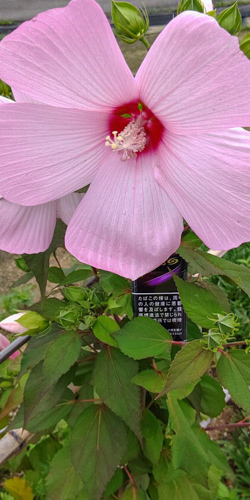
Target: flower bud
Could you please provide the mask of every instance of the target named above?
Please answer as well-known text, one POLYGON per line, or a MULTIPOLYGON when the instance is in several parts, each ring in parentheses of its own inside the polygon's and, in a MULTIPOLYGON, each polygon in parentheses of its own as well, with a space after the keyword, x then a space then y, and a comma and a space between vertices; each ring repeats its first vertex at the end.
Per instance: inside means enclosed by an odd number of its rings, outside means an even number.
POLYGON ((25 261, 23 258, 24 257, 17 257, 19 258, 15 258, 15 263, 18 268, 25 272, 30 272, 30 270, 25 261))
POLYGON ((242 40, 240 44, 240 48, 246 56, 247 57, 250 59, 250 33, 248 33, 242 40))
MULTIPOLYGON (((0 352, 7 347, 10 343, 10 342, 4 335, 0 334, 0 352)), ((14 359, 16 356, 20 355, 20 353, 19 351, 15 351, 10 357, 10 359, 14 359)))
POLYGON ((18 321, 21 317, 25 315, 24 311, 23 313, 17 313, 10 316, 6 318, 0 322, 0 326, 2 329, 7 331, 11 333, 20 334, 18 335, 23 334, 27 332, 27 328, 21 325, 18 321))
POLYGON ((0 327, 8 332, 16 334, 21 335, 28 332, 31 335, 45 330, 49 326, 49 322, 43 318, 39 313, 31 311, 17 313, 6 318, 0 322, 0 327))
POLYGON ((240 31, 242 23, 242 20, 240 12, 238 8, 238 6, 237 2, 230 7, 224 10, 217 16, 217 20, 220 26, 227 31, 232 35, 236 34, 240 31))
POLYGON ((75 304, 70 304, 69 307, 66 307, 60 311, 58 318, 59 323, 66 329, 71 329, 78 326, 80 322, 81 318, 83 314, 83 311, 81 307, 75 304))
POLYGON ((68 301, 73 302, 81 302, 86 300, 87 296, 86 290, 76 286, 70 286, 65 288, 64 287, 63 294, 64 296, 68 301))
POLYGON ((122 40, 127 43, 133 43, 143 38, 149 27, 149 20, 148 15, 146 9, 140 9, 133 5, 127 2, 111 0, 111 11, 112 19, 116 29, 115 32, 116 36, 122 40))
POLYGON ((203 2, 199 0, 180 0, 177 7, 177 14, 179 14, 187 10, 195 11, 203 13, 204 11, 204 2, 203 2))

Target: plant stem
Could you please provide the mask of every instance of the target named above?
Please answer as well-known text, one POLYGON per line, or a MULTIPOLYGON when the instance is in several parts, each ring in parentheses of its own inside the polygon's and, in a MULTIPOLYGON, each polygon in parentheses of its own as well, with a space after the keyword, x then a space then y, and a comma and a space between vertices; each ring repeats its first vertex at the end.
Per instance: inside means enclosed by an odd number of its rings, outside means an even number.
POLYGON ((127 467, 127 466, 124 465, 124 470, 125 470, 130 481, 133 487, 135 487, 135 484, 133 479, 127 467))
POLYGON ((205 429, 206 431, 215 430, 230 429, 239 428, 248 427, 250 426, 250 422, 241 422, 243 421, 235 423, 219 425, 208 427, 205 429))
POLYGON ((235 341, 237 342, 227 343, 229 344, 224 344, 223 347, 229 347, 237 345, 245 345, 248 343, 245 341, 235 341))
POLYGON ((144 44, 147 49, 148 50, 149 50, 151 46, 147 39, 143 36, 144 37, 140 38, 141 42, 144 44))

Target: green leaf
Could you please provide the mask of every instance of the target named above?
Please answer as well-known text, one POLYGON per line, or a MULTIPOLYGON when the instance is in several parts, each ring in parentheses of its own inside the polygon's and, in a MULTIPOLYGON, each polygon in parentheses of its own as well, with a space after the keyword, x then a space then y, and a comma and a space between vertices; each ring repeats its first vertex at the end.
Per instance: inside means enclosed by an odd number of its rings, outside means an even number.
POLYGON ((52 241, 49 247, 45 252, 41 252, 36 254, 23 254, 22 256, 25 262, 29 268, 33 273, 39 286, 42 298, 46 297, 45 296, 46 285, 48 276, 49 265, 50 255, 59 247, 64 247, 64 237, 66 229, 66 225, 60 220, 58 220, 56 226, 52 241))
POLYGON ((152 369, 148 369, 142 371, 131 379, 132 382, 144 388, 148 391, 154 393, 158 393, 162 391, 166 382, 167 377, 167 373, 162 372, 158 372, 152 369))
POLYGON ((162 392, 162 394, 181 388, 200 378, 210 365, 213 358, 213 352, 203 348, 199 340, 195 340, 185 345, 176 355, 171 365, 169 370, 166 384, 162 392))
POLYGON ((29 369, 33 367, 37 364, 44 359, 47 350, 54 339, 59 335, 61 331, 57 325, 53 325, 49 333, 46 334, 42 333, 30 339, 24 352, 21 362, 21 370, 19 376, 20 377, 29 369))
POLYGON ((115 472, 113 476, 109 482, 106 488, 103 496, 105 498, 109 496, 114 494, 122 485, 124 480, 124 475, 122 469, 118 468, 115 472))
POLYGON ((207 475, 210 463, 209 457, 207 455, 206 451, 200 443, 195 434, 184 411, 185 406, 181 405, 182 401, 178 401, 176 398, 172 398, 169 394, 168 403, 167 401, 170 417, 171 425, 176 434, 172 438, 172 453, 173 467, 176 469, 181 468, 191 475, 202 484, 207 485, 207 475))
POLYGON ((217 372, 220 382, 229 392, 236 404, 245 409, 250 414, 250 393, 249 389, 250 381, 250 355, 245 353, 243 350, 233 350, 221 355, 217 364, 217 372))
POLYGON ((117 297, 122 295, 126 293, 131 290, 130 289, 128 283, 128 281, 124 278, 120 276, 102 271, 101 274, 102 272, 100 279, 100 284, 105 293, 110 294, 112 293, 114 297, 117 297))
POLYGON ((48 385, 41 384, 41 376, 43 365, 43 360, 32 369, 24 389, 24 428, 29 421, 41 412, 54 407, 58 403, 67 386, 72 380, 75 371, 75 367, 72 367, 70 371, 61 377, 55 385, 51 387, 51 385, 48 381, 48 385))
POLYGON ((117 341, 120 348, 123 353, 135 359, 140 359, 157 356, 170 352, 171 348, 171 343, 168 341, 173 339, 170 334, 158 322, 146 317, 137 317, 129 322, 114 336, 117 341))
POLYGON ((160 484, 158 488, 159 500, 167 500, 165 499, 174 500, 201 500, 201 499, 196 492, 190 479, 188 475, 182 470, 177 470, 172 472, 171 478, 168 482, 160 484))
POLYGON ((83 401, 86 400, 90 400, 94 398, 94 389, 92 385, 91 386, 89 382, 86 382, 80 389, 80 390, 74 402, 71 406, 70 412, 67 419, 67 422, 70 427, 73 427, 75 424, 77 419, 82 412, 89 406, 93 404, 93 402, 89 401, 83 401))
POLYGON ((163 430, 159 420, 155 416, 152 412, 148 410, 144 410, 141 424, 142 428, 143 442, 143 453, 153 464, 157 463, 160 457, 162 449, 164 436, 163 435, 163 430))
POLYGON ((124 491, 124 492, 120 498, 120 500, 147 500, 148 496, 147 498, 146 492, 141 489, 136 487, 129 487, 128 489, 124 491))
POLYGON ((132 460, 137 458, 140 452, 140 446, 138 440, 133 432, 127 427, 126 432, 127 430, 127 445, 126 450, 120 462, 120 466, 126 464, 132 460))
POLYGON ((24 274, 17 280, 11 285, 11 288, 14 288, 27 283, 28 282, 34 277, 34 275, 32 271, 28 272, 27 272, 24 274))
POLYGON ((214 325, 214 321, 210 319, 214 313, 223 313, 224 309, 224 301, 222 306, 220 302, 220 297, 215 295, 213 289, 213 292, 207 288, 185 281, 175 275, 174 278, 176 285, 178 289, 183 306, 186 313, 189 318, 200 326, 206 328, 210 328, 214 325))
MULTIPOLYGON (((200 426, 196 424, 192 429, 196 439, 197 439, 202 447, 206 452, 208 458, 211 465, 215 465, 219 470, 227 474, 231 474, 232 476, 232 471, 229 466, 226 456, 223 452, 221 448, 215 441, 211 440, 208 434, 200 426)), ((208 478, 209 476, 209 470, 208 472, 208 478)))
POLYGON ((171 452, 169 448, 163 448, 158 463, 154 465, 153 470, 153 475, 155 479, 158 483, 163 483, 168 481, 167 476, 169 469, 171 465, 171 452))
POLYGON ((36 303, 32 306, 31 305, 30 310, 33 310, 37 312, 43 316, 47 319, 51 321, 56 321, 60 315, 60 311, 64 309, 64 308, 68 306, 60 300, 55 298, 49 298, 36 303))
POLYGON ((76 362, 79 356, 81 349, 81 339, 80 335, 73 331, 65 331, 67 332, 62 332, 60 336, 53 340, 51 344, 48 348, 46 352, 41 375, 42 377, 42 381, 41 383, 47 386, 52 385, 65 373, 69 370, 72 365, 76 362))
POLYGON ((193 271, 207 277, 214 275, 226 276, 242 289, 250 296, 250 268, 245 267, 215 256, 198 249, 188 247, 184 243, 179 247, 178 252, 192 267, 193 271))
POLYGON ((86 280, 87 279, 94 274, 92 270, 84 269, 80 269, 75 271, 74 271, 69 274, 62 279, 60 280, 59 285, 66 285, 77 282, 86 280))
POLYGON ((225 405, 225 396, 222 388, 218 382, 213 378, 206 374, 204 374, 201 380, 195 387, 191 394, 188 397, 194 407, 197 411, 205 414, 212 418, 218 416, 222 411, 225 405))
POLYGON ((72 457, 73 463, 87 490, 90 500, 99 500, 108 482, 113 475, 122 457, 126 450, 127 442, 127 436, 125 426, 122 421, 107 408, 103 405, 92 405, 83 412, 78 419, 72 431, 72 457))
POLYGON ((72 405, 68 403, 70 403, 73 398, 73 392, 66 388, 62 396, 58 402, 52 407, 48 408, 44 407, 41 411, 36 413, 34 417, 30 418, 26 425, 26 429, 30 432, 36 434, 39 430, 39 432, 46 431, 51 428, 58 424, 59 421, 66 418, 70 411, 72 405))
POLYGON ((70 446, 66 445, 55 455, 51 463, 49 473, 46 479, 47 493, 46 500, 75 500, 76 496, 83 490, 83 484, 81 480, 75 470, 72 463, 70 446))
POLYGON ((187 341, 190 342, 190 341, 202 338, 202 333, 200 328, 187 317, 187 341))
POLYGON ((102 315, 97 318, 92 328, 95 335, 99 340, 109 345, 117 347, 118 345, 116 340, 110 334, 118 331, 120 328, 116 321, 111 318, 107 316, 102 315))
POLYGON ((137 436, 140 440, 141 435, 140 428, 140 395, 139 388, 131 382, 131 378, 138 373, 138 363, 126 356, 116 348, 107 348, 98 354, 95 364, 93 375, 95 388, 100 397, 111 410, 124 420, 137 436))
POLYGON ((57 267, 50 267, 48 271, 48 281, 52 282, 53 283, 58 283, 62 280, 63 280, 65 276, 63 271, 61 268, 57 267))

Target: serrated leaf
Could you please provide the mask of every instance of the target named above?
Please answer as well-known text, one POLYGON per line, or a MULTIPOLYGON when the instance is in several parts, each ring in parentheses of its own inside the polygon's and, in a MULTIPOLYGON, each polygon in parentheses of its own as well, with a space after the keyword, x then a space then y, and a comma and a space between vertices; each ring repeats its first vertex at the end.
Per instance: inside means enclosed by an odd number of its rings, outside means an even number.
POLYGON ((214 256, 199 249, 191 248, 182 243, 177 252, 192 266, 193 271, 207 277, 214 275, 226 276, 233 281, 250 296, 250 269, 241 265, 236 264, 225 259, 214 256))
POLYGON ((46 479, 47 493, 46 500, 75 500, 76 496, 83 490, 83 484, 81 480, 75 470, 72 463, 70 446, 66 445, 55 455, 51 463, 49 473, 46 479))
POLYGON ((194 407, 197 411, 205 414, 212 418, 218 416, 222 411, 225 405, 225 395, 222 388, 218 382, 213 378, 206 374, 205 373, 202 377, 201 381, 197 384, 192 392, 188 397, 194 407))
POLYGON ((214 321, 209 318, 213 318, 213 313, 223 313, 224 303, 220 304, 220 299, 211 290, 183 280, 175 275, 174 277, 175 283, 178 289, 183 306, 186 313, 189 318, 200 326, 205 328, 209 328, 213 327, 214 321))
POLYGON ((137 317, 126 324, 118 333, 114 334, 114 337, 117 341, 120 348, 123 353, 135 359, 140 359, 157 356, 170 352, 171 348, 171 343, 168 341, 173 339, 170 334, 158 322, 146 317, 137 317))
POLYGON ((175 500, 201 500, 197 493, 196 493, 192 483, 188 475, 182 470, 177 470, 172 473, 172 477, 168 482, 160 484, 158 488, 159 500, 164 500, 168 499, 175 500))
POLYGON ((195 434, 184 411, 185 406, 181 405, 182 401, 178 401, 176 398, 172 398, 169 394, 168 403, 167 401, 170 416, 171 424, 175 434, 172 438, 172 455, 173 467, 176 469, 181 468, 191 475, 205 486, 207 482, 207 475, 210 464, 210 461, 206 451, 200 443, 195 434))
POLYGON ((60 330, 57 325, 53 325, 49 333, 46 334, 42 333, 36 336, 31 338, 23 354, 21 362, 21 371, 19 377, 23 375, 29 368, 33 367, 37 364, 44 359, 47 350, 54 339, 60 334, 60 330))
POLYGON ((27 430, 32 433, 43 432, 53 427, 61 420, 66 418, 70 411, 72 405, 68 403, 70 403, 73 398, 73 392, 66 388, 59 401, 54 406, 49 408, 45 408, 38 412, 27 422, 26 427, 27 430))
POLYGON ((243 350, 233 350, 221 355, 217 364, 217 372, 220 382, 229 392, 236 404, 245 409, 250 414, 250 392, 249 388, 250 384, 250 355, 245 353, 243 350))
POLYGON ((126 356, 116 348, 107 348, 98 354, 95 363, 93 375, 94 383, 96 390, 100 397, 109 408, 126 422, 126 423, 135 433, 139 439, 141 438, 140 427, 140 395, 139 388, 131 382, 131 378, 138 373, 138 363, 126 356))
POLYGON ((102 315, 97 318, 92 328, 95 335, 99 340, 109 345, 116 347, 118 346, 117 342, 114 337, 113 337, 109 334, 116 332, 120 330, 120 328, 116 321, 111 318, 107 316, 102 315))
POLYGON ((159 373, 152 369, 148 369, 140 372, 138 375, 134 376, 131 380, 133 383, 145 388, 148 391, 154 393, 158 393, 162 391, 165 385, 167 377, 167 373, 161 372, 159 373))
POLYGON ((70 412, 67 419, 67 422, 70 427, 72 427, 75 425, 76 421, 79 416, 87 407, 92 405, 94 403, 90 401, 87 400, 90 400, 94 398, 94 389, 92 385, 89 384, 91 383, 86 382, 80 389, 79 394, 78 392, 77 398, 71 406, 70 412))
POLYGON ((3 485, 6 491, 11 494, 14 499, 17 500, 33 500, 34 496, 31 488, 25 479, 24 479, 20 477, 13 477, 12 479, 8 479, 4 481, 3 485))
POLYGON ((28 422, 41 412, 53 408, 59 401, 67 386, 72 380, 76 368, 72 366, 71 370, 61 377, 53 387, 49 382, 48 385, 41 384, 41 377, 43 362, 43 360, 32 369, 24 389, 24 428, 28 422))
POLYGON ((103 405, 92 405, 83 412, 78 419, 72 431, 72 441, 71 446, 73 463, 88 492, 90 500, 99 500, 108 482, 111 478, 120 462, 121 459, 126 450, 127 440, 127 436, 125 426, 122 421, 107 408, 103 405))
POLYGON ((164 436, 163 437, 163 432, 162 427, 159 420, 155 416, 153 413, 148 410, 144 410, 141 425, 142 429, 143 441, 143 453, 153 464, 157 463, 160 457, 162 449, 164 436))
POLYGON ((170 367, 167 378, 166 384, 161 394, 163 394, 184 387, 200 378, 209 367, 213 358, 213 353, 203 347, 199 340, 195 340, 185 345, 176 355, 170 367))
POLYGON ((30 310, 33 310, 37 312, 47 319, 51 321, 55 321, 57 320, 61 310, 62 310, 68 305, 66 304, 60 300, 55 298, 48 298, 50 299, 45 299, 42 301, 35 303, 32 307, 31 305, 30 310))
POLYGON ((43 367, 41 375, 42 379, 42 385, 44 382, 47 386, 52 385, 65 373, 69 370, 72 365, 76 362, 79 356, 81 349, 81 339, 80 335, 73 331, 67 331, 61 333, 56 339, 52 341, 46 352, 44 360, 43 367))

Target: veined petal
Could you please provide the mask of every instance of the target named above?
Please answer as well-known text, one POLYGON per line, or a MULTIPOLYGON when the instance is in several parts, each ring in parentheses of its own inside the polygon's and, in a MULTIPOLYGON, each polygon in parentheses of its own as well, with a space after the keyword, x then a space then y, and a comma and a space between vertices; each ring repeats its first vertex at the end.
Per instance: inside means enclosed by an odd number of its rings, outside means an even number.
POLYGON ((34 19, 23 24, 12 33, 4 38, 0 45, 0 78, 7 82, 17 91, 22 91, 34 99, 54 106, 77 107, 93 110, 103 109, 108 110, 137 98, 138 94, 137 86, 130 70, 125 61, 113 34, 109 23, 100 6, 93 0, 72 0, 66 8, 53 9, 40 14, 34 19))
POLYGON ((232 129, 221 133, 195 137, 184 137, 165 133, 164 142, 159 149, 159 153, 161 160, 155 168, 155 174, 156 178, 165 190, 187 222, 208 247, 220 250, 228 250, 250 240, 250 133, 242 129, 232 129))
POLYGON ((166 128, 172 132, 185 135, 202 134, 209 131, 214 132, 240 126, 250 126, 250 62, 239 48, 238 38, 232 36, 218 25, 217 21, 211 17, 197 12, 186 11, 172 20, 158 37, 143 62, 136 76, 141 89, 141 99, 163 123, 166 128))
POLYGON ((10 202, 2 198, 0 201, 0 249, 7 252, 20 254, 24 253, 31 254, 45 251, 49 246, 51 242, 56 222, 56 203, 53 202, 33 207, 24 207, 10 202))
POLYGON ((85 194, 75 193, 71 193, 57 200, 57 216, 62 219, 63 222, 68 225, 75 211, 82 199, 84 195, 85 194))
POLYGON ((15 103, 10 106, 2 105, 0 115, 0 162, 1 166, 0 187, 0 192, 7 200, 24 205, 37 205, 56 199, 83 187, 91 182, 98 167, 108 153, 104 143, 108 131, 107 124, 108 117, 107 113, 83 111, 36 104, 15 103))
POLYGON ((69 224, 66 234, 66 248, 80 261, 118 274, 129 278, 134 279, 150 271, 161 264, 172 253, 178 248, 182 229, 182 218, 174 205, 164 191, 156 182, 153 175, 154 154, 139 155, 137 159, 122 163, 117 153, 111 153, 108 161, 103 164, 69 224))

